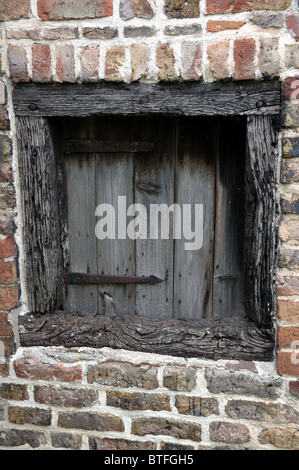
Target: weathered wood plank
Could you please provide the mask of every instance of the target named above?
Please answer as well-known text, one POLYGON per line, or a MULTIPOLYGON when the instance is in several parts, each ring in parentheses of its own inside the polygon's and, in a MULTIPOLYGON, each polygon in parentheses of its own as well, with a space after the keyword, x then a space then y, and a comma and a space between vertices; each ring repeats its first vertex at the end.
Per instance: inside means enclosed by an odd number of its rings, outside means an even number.
POLYGON ((43 313, 52 311, 61 306, 63 298, 63 259, 62 255, 56 170, 54 151, 49 125, 47 119, 38 117, 34 118, 21 117, 16 119, 19 157, 18 161, 21 192, 23 246, 25 263, 25 277, 28 310, 43 313))
POLYGON ((199 83, 145 84, 136 83, 130 84, 58 84, 54 85, 44 84, 22 84, 15 86, 13 93, 13 99, 15 114, 21 116, 88 116, 98 114, 119 114, 154 113, 192 116, 199 115, 220 116, 241 114, 253 115, 279 114, 280 106, 281 86, 279 82, 271 81, 264 82, 199 83))
MULTIPOLYGON (((215 119, 200 119, 180 118, 178 122, 178 151, 176 163, 175 192, 175 199, 182 209, 182 239, 175 239, 174 250, 174 317, 180 319, 198 320, 202 318, 211 317, 212 313, 213 257, 214 243, 215 195, 215 173, 217 142, 217 135, 215 135, 215 119), (202 225, 198 229, 195 225, 195 205, 202 205, 203 213, 202 225), (196 241, 201 241, 203 245, 194 250, 190 245, 195 245, 195 239, 190 241, 191 233, 196 231, 196 241), (191 206, 191 221, 186 221, 187 205, 191 206)), ((197 221, 201 220, 197 213, 197 221)))
POLYGON ((59 311, 51 315, 39 315, 29 314, 20 317, 20 340, 22 346, 63 346, 67 348, 74 347, 89 347, 100 348, 105 347, 127 349, 127 350, 196 358, 216 359, 257 360, 263 361, 270 360, 273 354, 273 338, 269 330, 260 329, 250 321, 242 321, 233 318, 224 322, 202 320, 198 322, 184 321, 167 319, 162 321, 150 318, 126 316, 122 319, 114 315, 103 316, 101 315, 59 311))
POLYGON ((215 231, 214 266, 213 297, 213 314, 217 317, 244 316, 244 307, 243 252, 245 215, 244 210, 244 183, 246 143, 246 123, 242 118, 224 119, 219 119, 219 127, 217 169, 215 231))
POLYGON ((102 141, 92 139, 94 140, 70 140, 65 142, 64 147, 64 152, 66 155, 74 153, 94 153, 98 154, 103 153, 129 153, 148 152, 152 152, 154 149, 154 143, 150 142, 141 142, 119 141, 102 141))
POLYGON ((246 214, 244 251, 245 267, 245 285, 246 299, 245 306, 247 316, 255 321, 258 326, 271 326, 272 317, 275 312, 275 276, 277 237, 275 221, 276 178, 278 134, 276 130, 277 121, 272 116, 255 116, 248 118, 247 129, 247 151, 245 193, 245 210, 246 214))

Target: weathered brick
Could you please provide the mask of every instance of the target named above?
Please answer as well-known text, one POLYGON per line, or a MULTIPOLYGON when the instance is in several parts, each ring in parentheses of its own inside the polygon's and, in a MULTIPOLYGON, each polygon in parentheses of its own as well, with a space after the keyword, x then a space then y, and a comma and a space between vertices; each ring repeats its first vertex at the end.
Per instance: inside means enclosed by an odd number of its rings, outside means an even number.
POLYGON ((88 45, 81 48, 80 54, 81 72, 81 77, 83 81, 94 81, 98 79, 99 65, 99 57, 100 49, 98 45, 88 45))
POLYGON ((164 11, 165 15, 169 18, 198 18, 200 14, 200 9, 198 0, 190 0, 187 2, 184 0, 165 0, 164 11))
POLYGON ((226 368, 230 370, 231 371, 236 372, 240 371, 245 370, 257 373, 258 371, 254 362, 244 361, 240 361, 233 363, 229 362, 225 364, 226 368))
POLYGON ((3 383, 4 384, 0 384, 0 397, 3 399, 17 401, 24 401, 29 399, 28 391, 27 389, 27 385, 23 384, 3 383))
POLYGON ((262 13, 253 13, 250 17, 250 22, 251 22, 256 25, 263 28, 280 28, 284 26, 284 17, 282 13, 268 13, 270 14, 262 13))
POLYGON ((288 28, 296 39, 298 39, 299 37, 299 15, 297 14, 292 14, 287 16, 287 26, 288 28))
POLYGON ((89 437, 89 450, 115 450, 119 451, 134 450, 138 450, 142 451, 147 450, 154 450, 157 448, 157 444, 153 442, 148 442, 136 441, 124 439, 113 439, 107 438, 89 437))
POLYGON ((105 27, 101 28, 97 27, 84 27, 83 30, 83 36, 89 39, 112 39, 118 37, 118 30, 117 28, 109 27, 105 27))
POLYGON ((182 439, 187 439, 198 442, 201 440, 201 428, 200 424, 195 423, 186 421, 182 421, 164 418, 151 417, 153 418, 148 418, 134 419, 132 423, 132 434, 143 436, 148 434, 157 435, 166 435, 171 436, 175 438, 182 439))
POLYGON ((281 183, 288 184, 292 183, 299 182, 299 161, 297 160, 291 160, 287 159, 289 160, 284 160, 282 161, 281 172, 281 183))
MULTIPOLYGON (((12 335, 12 327, 8 320, 8 314, 6 313, 0 313, 0 332, 1 336, 8 336, 12 335)), ((0 308, 1 310, 1 305, 0 308)))
POLYGON ((290 100, 288 99, 294 100, 299 99, 299 76, 294 76, 296 77, 289 77, 284 80, 283 85, 283 96, 285 100, 290 100))
POLYGON ((4 210, 7 209, 13 208, 15 205, 15 193, 14 188, 12 184, 1 184, 0 187, 0 209, 4 210))
MULTIPOLYGON (((1 356, 2 356, 3 350, 3 346, 4 348, 4 358, 3 357, 0 358, 3 360, 5 357, 6 359, 10 359, 10 358, 16 351, 16 345, 14 339, 15 338, 11 335, 7 336, 0 336, 1 352, 1 356)), ((4 362, 6 363, 10 362, 8 360, 4 362)), ((1 335, 3 333, 1 332, 0 332, 1 335)), ((0 315, 2 315, 1 312, 0 315)))
POLYGON ((13 262, 0 261, 0 284, 4 284, 8 285, 17 282, 18 278, 17 279, 16 264, 13 262))
POLYGON ((256 45, 254 39, 243 38, 245 39, 239 39, 234 42, 234 59, 235 63, 234 72, 234 78, 237 80, 255 79, 255 59, 256 45))
MULTIPOLYGON (((283 153, 284 157, 287 158, 292 158, 299 157, 299 137, 286 137, 282 139, 283 153)), ((298 80, 298 87, 299 85, 299 78, 298 80)))
POLYGON ((12 182, 13 180, 13 172, 11 163, 4 163, 0 164, 0 183, 5 182, 12 182))
POLYGON ((75 450, 80 450, 82 445, 82 436, 80 435, 73 435, 69 433, 64 433, 54 432, 52 433, 51 434, 51 442, 53 447, 56 448, 75 450))
POLYGON ((210 392, 214 394, 221 393, 243 395, 251 395, 263 398, 278 398, 279 394, 279 388, 282 384, 282 380, 279 378, 262 379, 262 378, 253 374, 235 373, 222 370, 207 369, 205 375, 207 382, 207 387, 210 392))
POLYGON ((40 31, 36 29, 31 30, 29 29, 9 29, 6 31, 6 35, 7 39, 18 39, 16 40, 26 39, 39 40, 41 36, 40 31))
POLYGON ((6 209, 4 210, 0 210, 0 234, 5 236, 10 236, 14 234, 15 232, 16 227, 15 222, 15 214, 13 210, 10 210, 6 209))
POLYGON ((294 276, 281 276, 281 280, 282 279, 277 287, 277 295, 280 296, 288 296, 297 295, 299 291, 299 278, 294 276))
POLYGON ((284 247, 282 246, 279 251, 278 267, 281 268, 286 268, 292 270, 298 269, 299 267, 299 249, 291 248, 284 247))
POLYGON ((51 410, 42 409, 27 407, 19 407, 15 406, 9 408, 9 422, 16 424, 29 424, 41 426, 51 426, 52 415, 51 410))
POLYGON ((214 422, 210 424, 210 437, 212 441, 216 441, 230 443, 238 444, 248 442, 250 439, 250 434, 249 430, 246 425, 224 422, 214 422))
POLYGON ((57 406, 70 407, 81 408, 94 405, 98 400, 98 392, 94 390, 82 389, 75 389, 62 387, 42 386, 34 386, 34 393, 35 401, 39 403, 57 406))
POLYGON ((19 82, 29 82, 29 77, 27 65, 28 63, 28 59, 26 49, 21 45, 8 45, 7 53, 8 55, 8 60, 9 70, 12 81, 16 83, 19 82))
POLYGON ((45 44, 34 44, 32 48, 32 73, 33 81, 38 82, 47 82, 51 81, 52 76, 51 67, 51 51, 49 46, 45 44))
POLYGON ((78 28, 62 26, 63 27, 49 28, 45 29, 43 33, 43 37, 44 39, 53 40, 66 40, 75 39, 79 38, 79 32, 78 28))
POLYGON ((12 145, 12 143, 9 137, 1 135, 0 138, 0 163, 11 163, 12 145))
POLYGON ((296 397, 297 398, 299 398, 299 381, 291 381, 289 384, 289 390, 290 394, 296 397))
POLYGON ((260 41, 260 48, 258 60, 259 69, 262 74, 264 78, 274 78, 279 75, 280 65, 279 40, 279 38, 275 38, 271 37, 272 38, 262 38, 260 41))
POLYGON ((200 43, 191 41, 184 41, 181 48, 182 66, 182 76, 184 80, 191 80, 193 81, 202 79, 202 47, 200 43))
POLYGON ((289 67, 299 68, 299 45, 297 42, 296 44, 288 45, 286 47, 285 57, 286 61, 286 66, 289 67))
POLYGON ((0 108, 0 130, 5 131, 10 130, 10 122, 8 116, 7 109, 5 108, 0 108))
POLYGON ((290 352, 280 351, 277 352, 277 370, 280 375, 299 376, 299 350, 295 350, 294 352, 290 352))
POLYGON ((209 20, 207 23, 207 31, 210 32, 218 32, 226 30, 238 30, 247 23, 243 21, 222 20, 216 20, 218 21, 213 20, 209 20))
POLYGON ((117 391, 108 391, 107 394, 107 400, 106 402, 107 406, 117 407, 123 409, 131 411, 141 410, 164 411, 171 411, 170 400, 169 395, 137 392, 133 393, 129 393, 117 391))
POLYGON ((264 429, 258 436, 260 444, 271 444, 278 448, 285 449, 299 450, 299 430, 297 429, 287 427, 281 428, 276 427, 274 428, 264 429))
POLYGON ((108 49, 106 53, 105 66, 105 79, 109 81, 122 81, 123 77, 120 68, 123 66, 125 58, 125 48, 121 45, 116 45, 118 46, 113 46, 108 49))
POLYGON ((96 383, 102 385, 123 388, 129 388, 133 387, 144 388, 150 390, 157 388, 159 386, 157 378, 157 367, 146 364, 142 364, 138 366, 128 363, 120 363, 109 361, 104 363, 93 366, 89 366, 87 373, 87 379, 88 383, 92 384, 96 383))
POLYGON ((130 48, 131 58, 131 80, 134 81, 139 80, 146 77, 148 73, 148 68, 150 53, 150 46, 143 44, 132 44, 130 48))
POLYGON ((0 22, 14 20, 21 18, 28 18, 30 11, 30 0, 1 0, 0 7, 0 22))
POLYGON ((107 414, 91 412, 75 412, 66 413, 68 412, 59 413, 58 420, 58 426, 65 428, 72 429, 70 428, 77 429, 89 430, 102 431, 124 431, 124 425, 122 419, 117 416, 107 414))
POLYGON ((82 368, 80 365, 72 366, 67 367, 62 364, 51 364, 43 363, 36 358, 32 357, 25 357, 14 360, 14 367, 17 377, 28 379, 37 380, 56 380, 64 382, 76 382, 82 380, 82 368))
POLYGON ((134 26, 128 26, 124 28, 124 36, 127 37, 152 37, 156 34, 156 30, 154 27, 142 26, 138 27, 134 26))
POLYGON ((4 406, 0 405, 0 421, 4 421, 5 419, 5 411, 4 406))
POLYGON ((224 79, 230 77, 229 66, 229 52, 230 44, 228 40, 223 40, 211 45, 209 45, 207 51, 209 63, 213 78, 215 81, 224 79))
MULTIPOLYGON (((283 126, 287 128, 290 128, 299 127, 299 106, 291 101, 292 102, 285 102, 282 108, 282 118, 283 126)), ((299 64, 298 67, 299 69, 299 64)))
POLYGON ((202 416, 206 417, 214 414, 219 415, 219 406, 218 401, 214 398, 206 398, 190 396, 180 395, 176 395, 175 400, 175 405, 179 413, 182 414, 196 416, 202 416))
POLYGON ((161 450, 170 451, 190 450, 193 450, 194 448, 193 446, 180 444, 169 443, 165 442, 160 442, 161 450))
POLYGON ((14 237, 10 236, 4 239, 0 239, 0 259, 4 259, 9 258, 15 256, 16 252, 16 246, 15 242, 14 237))
POLYGON ((165 27, 164 32, 166 35, 173 36, 194 35, 201 35, 202 33, 202 26, 198 24, 193 24, 189 25, 184 25, 180 26, 176 25, 170 25, 165 27))
POLYGON ((38 8, 38 14, 43 21, 55 20, 76 19, 99 18, 113 15, 113 0, 82 0, 79 2, 75 0, 38 0, 37 4, 38 8))
MULTIPOLYGON (((289 323, 295 323, 299 322, 299 302, 295 302, 290 300, 278 300, 278 316, 279 320, 288 322, 289 323)), ((292 278, 291 277, 292 281, 290 279, 291 284, 291 288, 295 288, 295 293, 297 290, 298 285, 299 287, 299 279, 298 277, 296 278, 292 278)), ((294 294, 291 290, 290 295, 294 294)), ((280 295, 287 295, 284 293, 280 295)))
POLYGON ((9 311, 17 307, 19 303, 19 290, 18 286, 14 285, 12 286, 0 286, 0 310, 7 311, 9 311))
POLYGON ((47 444, 47 440, 45 436, 42 432, 20 429, 9 429, 5 430, 0 430, 0 446, 7 447, 19 447, 27 444, 34 449, 39 447, 44 444, 47 444))
POLYGON ((56 69, 57 77, 59 82, 75 82, 76 80, 75 68, 74 49, 74 45, 58 45, 56 52, 56 69))
POLYGON ((162 81, 172 81, 176 79, 177 75, 175 69, 175 60, 174 53, 173 49, 170 44, 165 43, 158 46, 157 50, 156 63, 159 70, 159 79, 162 81))
POLYGON ((295 194, 292 194, 292 196, 289 196, 285 194, 281 194, 281 208, 283 213, 287 214, 287 213, 291 214, 295 214, 299 215, 299 195, 295 194))
POLYGON ((2 81, 0 81, 0 105, 2 105, 6 104, 7 99, 6 86, 4 82, 2 81))
POLYGON ((120 0, 120 15, 121 19, 126 20, 131 19, 135 17, 139 18, 150 19, 154 17, 154 12, 151 3, 147 0, 120 0))
POLYGON ((299 345, 299 327, 289 326, 279 326, 278 331, 278 346, 281 348, 291 348, 293 342, 297 341, 298 347, 299 345))
POLYGON ((210 14, 233 13, 237 13, 245 11, 260 10, 283 10, 289 7, 292 0, 207 0, 207 13, 210 14))
POLYGON ((285 243, 289 242, 296 243, 299 239, 299 217, 295 215, 296 216, 290 215, 283 215, 280 222, 279 229, 279 237, 281 241, 285 243))
POLYGON ((254 420, 273 423, 292 423, 299 424, 299 412, 290 406, 285 404, 278 404, 248 401, 242 400, 235 400, 228 402, 225 408, 226 413, 230 418, 237 419, 243 419, 254 420))
POLYGON ((164 387, 174 391, 186 392, 190 392, 195 388, 196 384, 196 380, 197 370, 193 368, 189 368, 178 366, 167 366, 164 371, 163 382, 164 387))

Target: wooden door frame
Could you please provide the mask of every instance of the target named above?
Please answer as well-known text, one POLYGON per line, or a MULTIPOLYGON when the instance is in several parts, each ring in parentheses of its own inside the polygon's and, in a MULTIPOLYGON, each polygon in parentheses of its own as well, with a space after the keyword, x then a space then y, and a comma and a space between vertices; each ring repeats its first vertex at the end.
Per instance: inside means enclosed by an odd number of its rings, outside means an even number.
POLYGON ((201 83, 117 84, 71 84, 49 85, 25 84, 14 86, 13 97, 18 144, 18 159, 22 209, 24 268, 26 290, 28 294, 28 313, 19 317, 21 346, 107 347, 187 357, 263 360, 268 360, 273 357, 274 345, 274 317, 276 312, 275 271, 277 264, 277 233, 275 221, 276 193, 276 179, 278 163, 278 139, 281 105, 281 82, 272 81, 268 82, 236 82, 205 84, 201 83), (113 315, 103 316, 93 313, 58 311, 63 301, 64 279, 64 262, 63 239, 66 235, 64 207, 59 202, 60 175, 55 154, 55 136, 51 135, 49 117, 83 117, 106 114, 113 115, 159 114, 177 116, 247 116, 247 147, 245 185, 246 209, 245 252, 246 273, 245 290, 253 294, 248 296, 246 304, 246 320, 202 320, 195 322, 180 320, 154 320, 141 317, 126 317, 122 319, 113 315))

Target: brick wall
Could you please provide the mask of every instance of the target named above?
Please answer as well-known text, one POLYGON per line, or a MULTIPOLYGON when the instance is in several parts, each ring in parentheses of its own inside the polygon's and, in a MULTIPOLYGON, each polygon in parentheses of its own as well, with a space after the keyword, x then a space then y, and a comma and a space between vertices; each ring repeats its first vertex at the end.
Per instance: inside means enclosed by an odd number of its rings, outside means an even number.
POLYGON ((299 17, 297 0, 96 0, 64 0, 1 0, 0 8, 0 335, 0 448, 141 449, 217 449, 221 448, 254 449, 299 449, 299 299, 299 46, 299 17), (18 343, 18 317, 24 307, 26 291, 22 281, 22 244, 18 206, 19 192, 14 116, 11 100, 12 85, 18 82, 43 82, 146 81, 179 81, 260 80, 278 77, 284 84, 284 95, 281 137, 281 171, 277 182, 279 195, 278 208, 280 247, 277 281, 278 308, 277 329, 277 357, 273 363, 188 360, 104 349, 100 351, 65 351, 60 348, 44 348, 22 349, 18 343))

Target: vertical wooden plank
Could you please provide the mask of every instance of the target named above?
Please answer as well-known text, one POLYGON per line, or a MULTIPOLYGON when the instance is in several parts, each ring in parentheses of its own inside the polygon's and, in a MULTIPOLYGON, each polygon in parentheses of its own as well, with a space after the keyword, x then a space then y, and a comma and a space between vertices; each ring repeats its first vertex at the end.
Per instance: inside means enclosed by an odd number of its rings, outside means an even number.
POLYGON ((155 141, 155 152, 135 156, 135 204, 141 204, 146 208, 148 220, 147 231, 147 239, 136 239, 136 276, 143 276, 154 275, 165 281, 155 285, 136 285, 136 310, 138 315, 158 319, 171 318, 173 313, 173 238, 172 215, 170 215, 169 239, 162 239, 161 224, 158 228, 157 239, 151 239, 151 230, 154 224, 150 211, 151 205, 163 205, 170 207, 174 202, 174 165, 176 148, 175 125, 175 120, 171 118, 153 117, 142 121, 142 127, 138 133, 144 141, 155 141))
MULTIPOLYGON (((95 154, 75 154, 65 156, 65 169, 67 189, 68 211, 68 221, 70 252, 69 272, 92 273, 97 273, 97 250, 95 232, 95 209, 96 205, 95 192, 96 183, 95 172, 95 154)), ((92 285, 78 286, 66 285, 66 296, 63 309, 73 311, 94 312, 98 311, 97 287, 92 285)), ((87 139, 93 137, 93 123, 92 119, 79 119, 67 121, 65 128, 65 138, 70 138, 87 139)))
POLYGON ((18 117, 16 121, 19 157, 19 171, 21 186, 22 224, 25 269, 25 279, 27 291, 27 299, 28 307, 31 312, 47 313, 61 306, 63 299, 63 265, 60 238, 60 230, 55 159, 54 150, 48 120, 44 118, 36 118, 18 117))
MULTIPOLYGON (((111 204, 115 211, 115 239, 97 240, 97 250, 98 254, 97 265, 97 272, 101 274, 116 275, 135 275, 135 241, 127 237, 123 239, 118 239, 118 210, 119 196, 126 196, 126 207, 134 203, 134 159, 133 154, 121 153, 101 153, 96 156, 96 205, 105 204, 111 204)), ((135 298, 136 286, 132 284, 116 285, 98 285, 99 312, 103 314, 114 313, 120 316, 135 314, 135 298)), ((134 123, 132 119, 115 118, 111 119, 103 118, 97 118, 96 136, 99 140, 118 141, 126 141, 133 140, 134 123)))
POLYGON ((246 214, 245 231, 245 284, 246 300, 245 307, 247 316, 255 321, 259 326, 266 327, 271 326, 271 319, 273 314, 275 294, 275 271, 277 236, 275 226, 275 213, 277 150, 277 118, 270 116, 249 116, 247 120, 247 147, 245 193, 245 210, 246 214))
POLYGON ((216 182, 216 205, 215 228, 214 273, 213 302, 213 315, 221 318, 235 316, 244 317, 243 253, 244 225, 244 184, 246 141, 246 120, 238 118, 219 119, 219 137, 216 182))
MULTIPOLYGON (((215 124, 213 120, 209 119, 184 118, 179 120, 179 141, 175 184, 176 190, 175 200, 181 205, 190 203, 193 209, 195 204, 203 204, 203 245, 201 249, 193 251, 187 250, 185 244, 187 240, 183 237, 179 240, 175 240, 174 265, 174 318, 198 320, 212 315, 213 254, 214 232, 215 180, 216 139, 213 132, 215 124)), ((192 221, 192 228, 194 231, 194 211, 192 221)))

